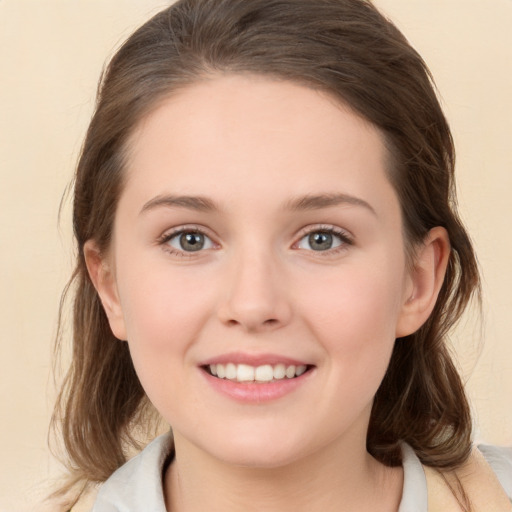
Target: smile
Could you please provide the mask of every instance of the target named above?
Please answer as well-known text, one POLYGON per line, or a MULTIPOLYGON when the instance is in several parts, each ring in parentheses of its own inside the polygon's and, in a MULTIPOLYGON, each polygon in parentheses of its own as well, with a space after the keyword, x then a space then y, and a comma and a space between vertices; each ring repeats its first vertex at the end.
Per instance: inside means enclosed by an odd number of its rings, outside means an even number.
POLYGON ((300 376, 308 370, 308 365, 291 365, 279 364, 273 365, 267 364, 256 366, 244 364, 226 363, 228 364, 212 364, 205 367, 205 370, 211 375, 221 379, 225 379, 238 382, 258 382, 265 383, 287 379, 292 379, 300 376))

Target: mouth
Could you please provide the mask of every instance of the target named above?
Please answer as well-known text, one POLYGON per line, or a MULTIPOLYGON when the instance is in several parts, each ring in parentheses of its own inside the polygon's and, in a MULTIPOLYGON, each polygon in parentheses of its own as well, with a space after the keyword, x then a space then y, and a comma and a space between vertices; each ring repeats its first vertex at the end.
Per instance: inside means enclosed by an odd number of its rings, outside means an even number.
POLYGON ((245 364, 226 363, 228 364, 214 364, 206 365, 202 367, 204 371, 213 377, 240 383, 268 383, 295 379, 305 374, 314 367, 310 365, 286 365, 281 363, 273 365, 267 364, 256 366, 245 364))

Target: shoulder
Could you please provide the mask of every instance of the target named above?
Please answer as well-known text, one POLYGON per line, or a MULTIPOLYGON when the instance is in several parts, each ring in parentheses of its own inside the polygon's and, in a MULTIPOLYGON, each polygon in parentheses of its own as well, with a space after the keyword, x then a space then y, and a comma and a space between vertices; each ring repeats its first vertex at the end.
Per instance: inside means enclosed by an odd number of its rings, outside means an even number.
POLYGON ((463 509, 455 496, 459 493, 461 484, 473 505, 471 509, 474 512, 507 512, 512 510, 512 448, 501 448, 490 446, 480 446, 474 449, 470 457, 466 463, 455 471, 444 472, 422 465, 414 451, 409 445, 402 443, 402 450, 404 474, 404 483, 402 499, 399 512, 459 512, 463 509))
POLYGON ((102 485, 98 493, 92 512, 127 512, 135 510, 145 510, 149 512, 165 512, 165 508, 162 484, 162 471, 166 460, 172 452, 173 448, 172 438, 170 434, 166 434, 153 440, 144 450, 121 467, 102 485))
POLYGON ((501 485, 511 500, 512 498, 512 447, 507 447, 509 448, 484 445, 480 445, 477 447, 493 470, 501 485))
POLYGON ((461 496, 460 490, 463 489, 471 505, 471 510, 490 512, 505 512, 512 511, 512 490, 510 486, 512 478, 512 460, 510 450, 493 447, 475 447, 466 463, 455 471, 443 472, 428 467, 424 468, 427 482, 429 506, 428 510, 433 512, 451 510, 460 510, 461 499, 455 496, 461 496))

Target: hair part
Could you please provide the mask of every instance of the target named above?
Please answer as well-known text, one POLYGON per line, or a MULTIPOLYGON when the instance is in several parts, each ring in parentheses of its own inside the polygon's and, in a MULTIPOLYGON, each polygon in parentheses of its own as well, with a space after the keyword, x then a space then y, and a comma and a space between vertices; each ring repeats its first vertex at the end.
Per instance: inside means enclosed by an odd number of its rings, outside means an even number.
POLYGON ((365 0, 181 0, 148 21, 127 40, 112 59, 101 80, 95 112, 89 127, 76 170, 74 196, 73 223, 78 255, 74 274, 73 347, 72 363, 55 409, 54 422, 59 423, 75 480, 103 481, 125 461, 127 446, 138 446, 133 431, 148 424, 152 409, 133 368, 127 344, 116 340, 87 272, 83 250, 86 240, 94 239, 102 252, 109 249, 117 204, 124 185, 124 168, 130 136, 143 118, 165 98, 188 85, 222 73, 250 73, 293 82, 327 92, 376 126, 382 133, 389 152, 388 175, 400 201, 404 229, 409 249, 420 243, 434 226, 443 226, 450 236, 451 254, 444 283, 431 318, 415 333, 396 341, 389 368, 375 398, 367 438, 367 451, 386 465, 395 466, 401 464, 400 441, 409 442, 423 463, 437 468, 453 468, 463 463, 470 454, 471 418, 463 385, 447 348, 447 332, 460 317, 473 295, 479 298, 479 274, 471 242, 457 214, 454 175, 455 156, 451 133, 438 101, 432 79, 423 60, 394 25, 365 0))

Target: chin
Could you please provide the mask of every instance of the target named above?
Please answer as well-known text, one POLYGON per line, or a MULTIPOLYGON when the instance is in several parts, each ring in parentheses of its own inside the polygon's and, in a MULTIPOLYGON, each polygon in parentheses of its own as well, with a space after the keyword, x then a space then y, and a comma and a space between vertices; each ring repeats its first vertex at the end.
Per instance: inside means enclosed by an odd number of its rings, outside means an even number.
POLYGON ((256 431, 253 436, 246 432, 242 435, 225 432, 217 443, 211 436, 208 440, 208 444, 202 442, 200 448, 224 463, 235 466, 257 469, 272 469, 286 466, 296 461, 303 455, 302 443, 292 440, 289 435, 285 437, 277 435, 269 436, 256 431))

